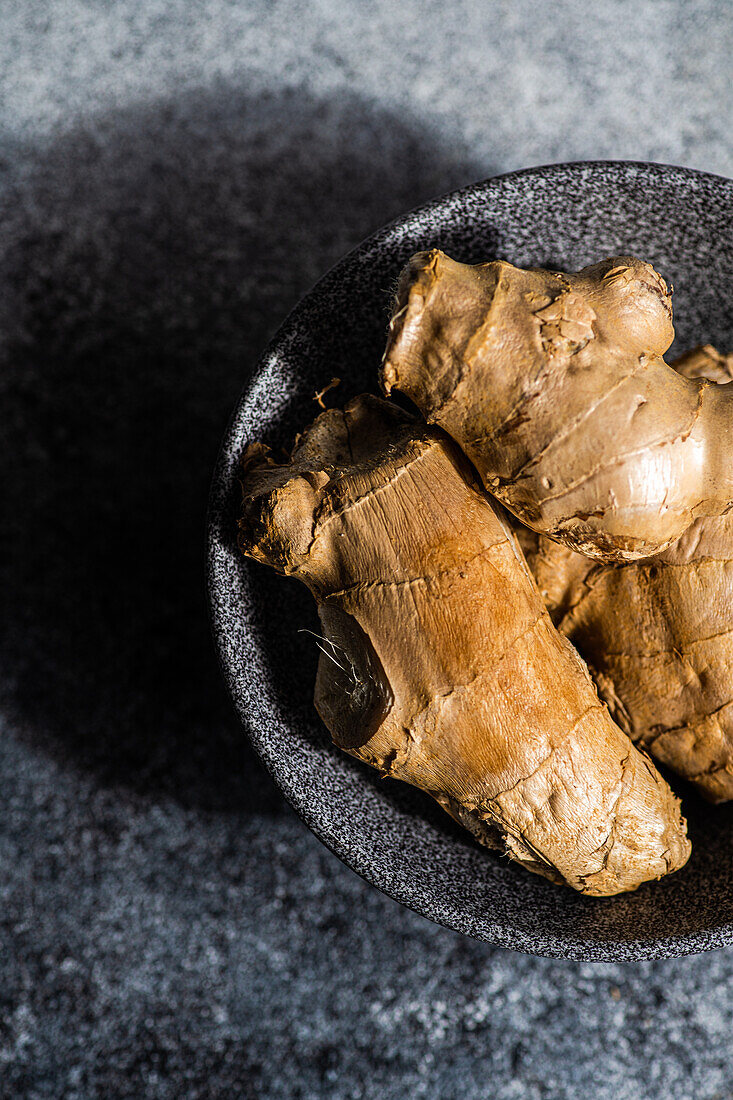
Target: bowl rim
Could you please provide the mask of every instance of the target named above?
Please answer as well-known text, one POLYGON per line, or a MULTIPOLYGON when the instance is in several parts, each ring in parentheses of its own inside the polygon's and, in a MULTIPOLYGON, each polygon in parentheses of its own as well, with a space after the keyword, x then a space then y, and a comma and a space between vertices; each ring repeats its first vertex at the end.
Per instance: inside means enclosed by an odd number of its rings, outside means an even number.
POLYGON ((267 737, 260 732, 252 714, 251 695, 237 690, 237 671, 232 668, 227 650, 227 602, 218 566, 219 554, 228 554, 221 537, 230 473, 232 447, 242 447, 237 430, 240 416, 255 393, 263 370, 287 339, 313 293, 359 257, 366 257, 414 219, 478 193, 489 196, 494 191, 521 179, 579 176, 585 173, 616 173, 687 181, 706 180, 728 191, 733 204, 733 179, 694 168, 650 161, 604 159, 545 163, 495 175, 449 191, 398 215, 354 246, 318 279, 287 313, 257 359, 248 383, 240 392, 223 435, 211 481, 206 519, 206 582, 213 641, 227 690, 252 747, 286 801, 317 839, 359 877, 402 906, 442 927, 508 949, 549 958, 617 962, 678 957, 720 949, 733 944, 733 919, 714 928, 704 928, 665 937, 595 940, 543 930, 541 944, 537 944, 535 935, 491 919, 490 913, 479 919, 456 908, 439 916, 423 907, 419 896, 404 882, 390 878, 380 864, 368 864, 353 853, 339 832, 330 830, 310 801, 277 769, 275 759, 267 752, 267 737))

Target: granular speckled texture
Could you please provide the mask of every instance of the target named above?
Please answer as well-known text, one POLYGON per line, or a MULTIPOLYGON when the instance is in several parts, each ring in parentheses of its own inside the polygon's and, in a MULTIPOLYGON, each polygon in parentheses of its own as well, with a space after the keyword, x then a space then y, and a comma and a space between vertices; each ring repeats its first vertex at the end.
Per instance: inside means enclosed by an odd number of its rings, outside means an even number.
MULTIPOLYGON (((347 250, 392 217, 452 187, 535 162, 627 156, 733 174, 730 9, 720 1, 566 2, 562 11, 527 0, 455 3, 232 0, 11 0, 3 6, 0 42, 0 414, 6 450, 2 616, 0 785, 0 1096, 33 1100, 228 1098, 519 1100, 722 1100, 733 1095, 733 951, 644 963, 582 963, 525 956, 457 935, 405 910, 343 867, 289 810, 243 740, 212 657, 203 587, 203 530, 208 482, 226 420, 268 338, 301 294, 347 250)), ((299 659, 316 663, 302 636, 299 659)))

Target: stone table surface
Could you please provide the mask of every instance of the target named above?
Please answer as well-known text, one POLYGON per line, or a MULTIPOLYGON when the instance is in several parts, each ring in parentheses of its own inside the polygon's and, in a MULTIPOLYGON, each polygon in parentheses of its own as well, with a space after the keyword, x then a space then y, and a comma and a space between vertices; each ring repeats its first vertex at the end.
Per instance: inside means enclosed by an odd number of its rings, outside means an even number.
POLYGON ((733 175, 733 20, 727 3, 657 1, 549 4, 525 0, 400 0, 4 0, 0 5, 0 404, 5 461, 0 769, 0 1096, 12 1098, 421 1098, 717 1100, 733 1096, 733 951, 640 965, 581 964, 522 956, 459 937, 399 907, 344 868, 290 812, 248 749, 220 682, 208 634, 203 575, 203 528, 208 479, 227 417, 263 346, 291 305, 347 249, 385 221, 435 194, 488 175, 541 162, 606 157, 664 161, 733 175))

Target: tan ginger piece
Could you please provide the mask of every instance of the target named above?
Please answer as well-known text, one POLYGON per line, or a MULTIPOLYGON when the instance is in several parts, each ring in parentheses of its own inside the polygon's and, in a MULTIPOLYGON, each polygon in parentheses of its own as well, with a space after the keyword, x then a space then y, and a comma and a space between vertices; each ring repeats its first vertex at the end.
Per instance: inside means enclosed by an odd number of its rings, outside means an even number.
POLYGON ((436 250, 416 254, 401 275, 381 376, 385 393, 397 388, 415 403, 427 419, 449 433, 475 465, 487 489, 527 526, 593 558, 614 562, 650 556, 667 548, 699 516, 724 514, 733 501, 733 393, 699 378, 682 378, 661 358, 673 340, 671 294, 661 276, 649 265, 631 257, 615 257, 573 273, 520 269, 501 261, 469 266, 436 250))
MULTIPOLYGON (((706 799, 716 803, 733 798, 733 515, 698 518, 675 545, 650 560, 617 567, 601 565, 529 530, 519 537, 554 621, 588 662, 600 691, 616 719, 632 739, 698 788, 706 799)), ((708 345, 682 356, 673 366, 688 376, 729 381, 733 373, 733 356, 724 356, 708 345)))
POLYGON ((528 869, 593 896, 629 891, 685 864, 690 848, 677 800, 653 765, 612 721, 574 648, 554 629, 514 537, 476 481, 466 461, 448 437, 378 398, 362 395, 341 410, 324 411, 300 439, 290 459, 280 465, 258 444, 245 455, 240 546, 246 554, 306 583, 317 601, 323 638, 315 691, 315 706, 339 747, 385 774, 426 790, 482 843, 511 857, 528 869))
POLYGON ((707 344, 695 348, 679 357, 671 364, 678 373, 689 379, 696 379, 700 378, 718 384, 726 384, 733 379, 733 354, 722 354, 713 345, 707 344))

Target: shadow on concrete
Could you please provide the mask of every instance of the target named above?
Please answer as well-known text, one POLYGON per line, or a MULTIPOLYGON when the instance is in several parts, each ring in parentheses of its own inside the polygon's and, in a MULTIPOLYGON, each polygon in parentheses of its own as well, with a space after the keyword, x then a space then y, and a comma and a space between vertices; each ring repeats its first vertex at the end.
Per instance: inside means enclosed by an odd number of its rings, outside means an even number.
POLYGON ((10 685, 5 703, 25 737, 69 766, 87 769, 102 783, 213 810, 276 813, 283 803, 243 739, 220 679, 209 636, 204 581, 204 521, 209 478, 228 415, 262 348, 289 308, 340 255, 379 225, 435 194, 492 173, 415 123, 348 95, 321 102, 298 90, 257 98, 229 86, 100 118, 92 126, 41 147, 15 147, 0 176, 3 257, 0 269, 0 348, 7 461, 5 526, 10 564, 0 643, 10 685))

